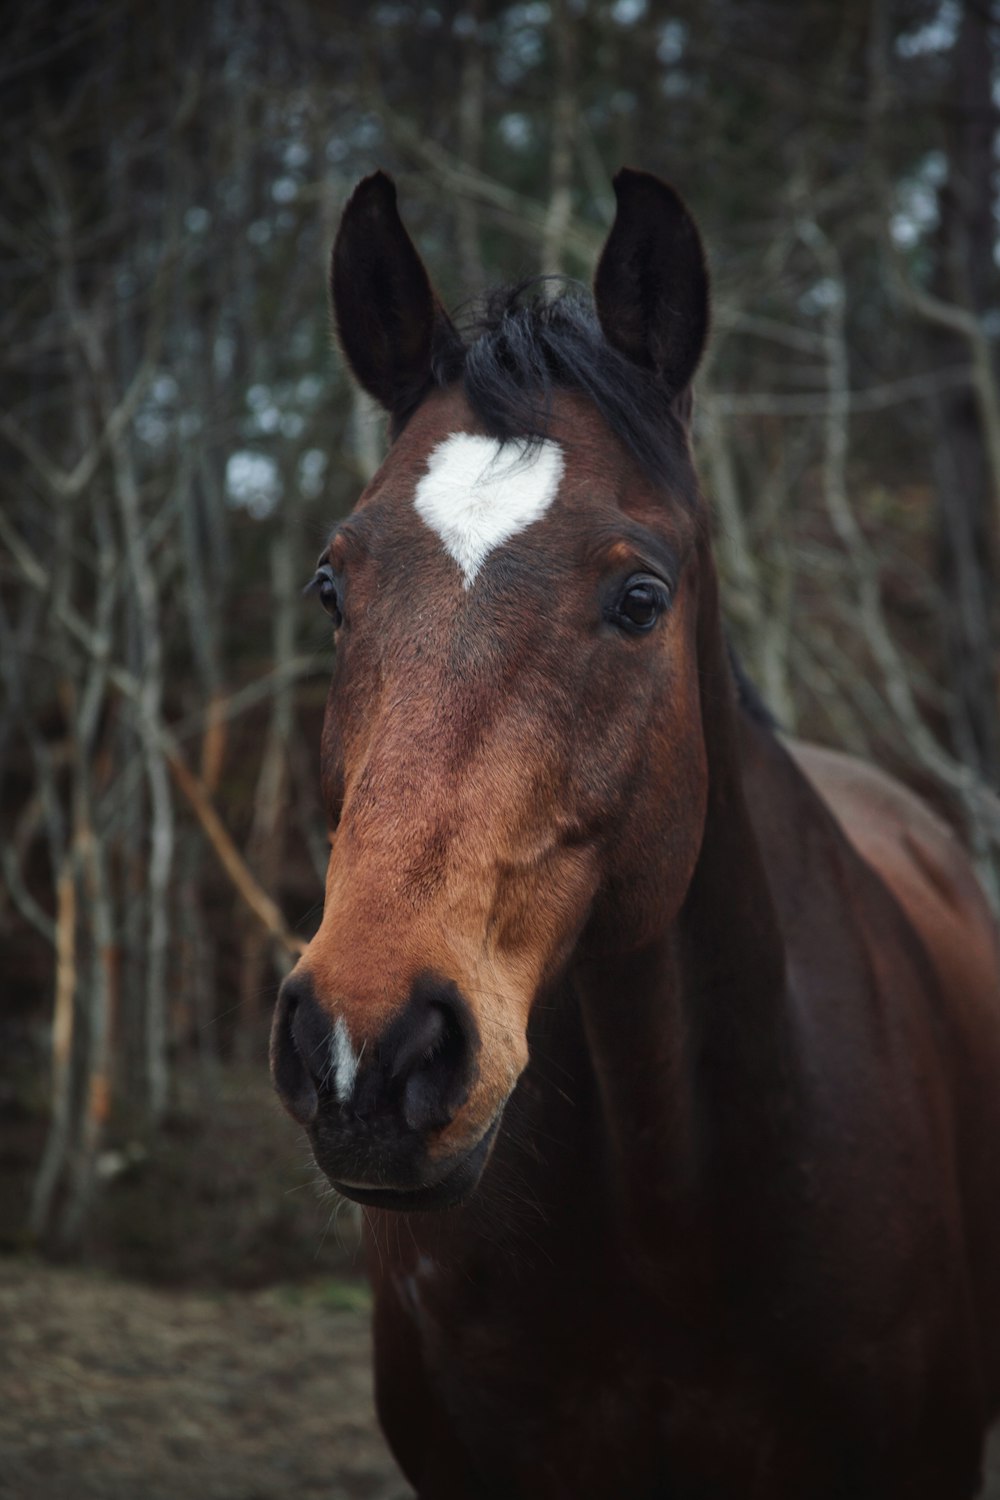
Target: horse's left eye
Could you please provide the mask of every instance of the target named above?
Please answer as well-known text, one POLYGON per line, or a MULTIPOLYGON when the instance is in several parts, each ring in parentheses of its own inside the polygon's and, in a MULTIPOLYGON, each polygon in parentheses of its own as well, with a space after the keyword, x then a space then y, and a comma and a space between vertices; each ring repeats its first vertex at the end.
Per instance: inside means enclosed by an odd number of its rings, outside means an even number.
POLYGON ((317 593, 323 608, 333 621, 335 627, 339 627, 343 621, 340 587, 332 566, 327 563, 319 567, 309 587, 317 593))
POLYGON ((614 617, 616 622, 631 633, 640 633, 650 630, 669 605, 669 595, 666 586, 657 579, 640 577, 629 580, 615 608, 614 617))

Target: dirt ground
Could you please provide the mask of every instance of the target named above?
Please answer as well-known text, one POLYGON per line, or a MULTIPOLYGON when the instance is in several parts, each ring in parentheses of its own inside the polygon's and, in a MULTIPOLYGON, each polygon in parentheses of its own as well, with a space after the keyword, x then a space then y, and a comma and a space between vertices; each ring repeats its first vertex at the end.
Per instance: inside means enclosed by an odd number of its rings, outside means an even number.
POLYGON ((59 1269, 14 1259, 0 1261, 0 1500, 245 1500, 407 1500, 412 1494, 395 1468, 374 1422, 369 1361, 369 1317, 361 1288, 330 1283, 252 1293, 167 1291, 86 1272, 59 1269))
MULTIPOLYGON (((0 1259, 0 1500, 289 1500, 414 1500, 378 1433, 373 1413, 367 1296, 357 1284, 329 1281, 252 1293, 163 1290, 93 1273, 0 1259)), ((982 1500, 1000 1500, 1000 1443, 995 1434, 982 1500)))

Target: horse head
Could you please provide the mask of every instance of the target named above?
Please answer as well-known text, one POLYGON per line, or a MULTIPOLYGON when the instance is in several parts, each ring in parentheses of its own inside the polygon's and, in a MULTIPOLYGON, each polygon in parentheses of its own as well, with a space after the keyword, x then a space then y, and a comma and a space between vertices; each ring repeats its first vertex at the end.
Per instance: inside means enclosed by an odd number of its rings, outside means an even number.
POLYGON ((461 335, 445 313, 398 214, 393 183, 380 172, 360 183, 345 210, 332 257, 332 296, 339 339, 355 378, 389 412, 389 455, 319 557, 313 587, 334 625, 336 649, 322 742, 322 782, 331 843, 322 925, 281 990, 272 1037, 272 1074, 287 1109, 307 1127, 318 1164, 339 1189, 362 1203, 412 1210, 460 1202, 479 1181, 507 1101, 527 1064, 531 1009, 581 946, 611 952, 642 946, 680 909, 698 857, 709 785, 699 677, 699 620, 716 605, 705 524, 689 443, 690 387, 707 332, 707 275, 698 231, 676 192, 650 175, 624 170, 616 179, 617 215, 596 270, 593 307, 577 297, 513 294, 493 300, 479 325, 461 335))

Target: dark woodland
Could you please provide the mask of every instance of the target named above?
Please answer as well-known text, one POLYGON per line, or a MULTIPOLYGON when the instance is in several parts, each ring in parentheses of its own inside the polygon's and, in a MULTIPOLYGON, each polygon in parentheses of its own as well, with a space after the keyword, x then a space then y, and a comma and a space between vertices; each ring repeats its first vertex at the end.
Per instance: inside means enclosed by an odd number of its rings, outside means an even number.
POLYGON ((545 274, 586 283, 615 212, 610 178, 625 163, 673 182, 697 215, 712 263, 712 340, 696 381, 695 442, 714 532, 729 634, 747 675, 783 730, 869 757, 920 792, 962 833, 992 904, 1000 910, 1000 253, 996 206, 1000 15, 987 0, 556 0, 524 4, 217 0, 141 5, 135 0, 26 0, 1 22, 0 302, 0 1248, 182 1281, 256 1286, 339 1262, 352 1220, 327 1242, 333 1205, 316 1202, 299 1147, 268 1094, 265 1039, 278 985, 318 925, 328 848, 316 757, 332 653, 328 624, 302 592, 333 523, 350 508, 384 451, 384 419, 352 383, 331 334, 326 277, 336 221, 354 182, 378 166, 393 174, 410 231, 458 323, 476 318, 470 292, 545 274))

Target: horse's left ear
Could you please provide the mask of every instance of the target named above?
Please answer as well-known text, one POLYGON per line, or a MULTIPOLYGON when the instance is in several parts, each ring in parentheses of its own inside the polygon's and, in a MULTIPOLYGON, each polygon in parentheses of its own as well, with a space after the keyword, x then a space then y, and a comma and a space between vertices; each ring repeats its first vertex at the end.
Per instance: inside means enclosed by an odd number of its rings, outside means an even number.
POLYGON ((597 314, 606 339, 636 363, 656 373, 674 399, 689 387, 704 349, 708 328, 708 278, 701 239, 694 221, 677 192, 652 174, 625 168, 613 178, 618 212, 598 263, 594 287, 597 314))
POLYGON ((449 347, 461 349, 461 341, 431 286, 425 267, 402 222, 397 208, 395 184, 386 173, 379 171, 361 180, 345 207, 332 254, 330 279, 333 310, 338 337, 349 365, 358 383, 398 420, 404 420, 430 383, 433 356, 449 347))

